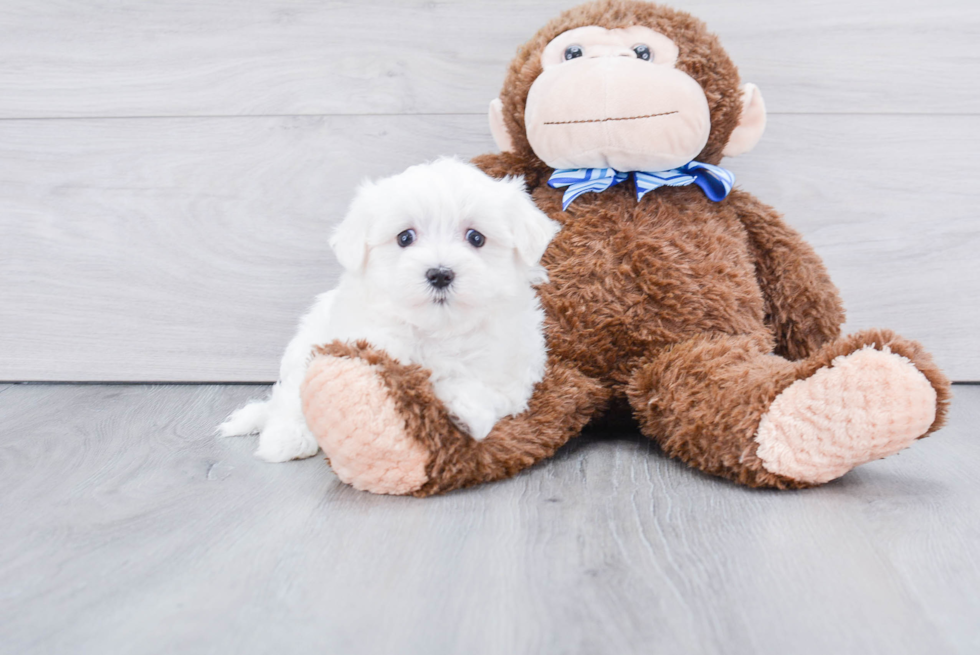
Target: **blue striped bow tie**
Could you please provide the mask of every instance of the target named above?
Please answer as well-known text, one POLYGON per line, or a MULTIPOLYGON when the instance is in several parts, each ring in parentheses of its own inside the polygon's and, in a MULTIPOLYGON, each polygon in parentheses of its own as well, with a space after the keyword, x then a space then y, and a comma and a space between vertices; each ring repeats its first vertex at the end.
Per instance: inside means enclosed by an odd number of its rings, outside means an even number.
POLYGON ((621 172, 611 168, 562 169, 555 170, 547 184, 553 188, 567 187, 563 197, 563 212, 578 197, 587 192, 601 192, 624 181, 632 174, 635 180, 638 201, 647 193, 663 186, 684 186, 696 183, 710 200, 717 202, 727 197, 734 183, 734 174, 724 168, 696 161, 692 161, 682 166, 671 170, 655 172, 621 172))

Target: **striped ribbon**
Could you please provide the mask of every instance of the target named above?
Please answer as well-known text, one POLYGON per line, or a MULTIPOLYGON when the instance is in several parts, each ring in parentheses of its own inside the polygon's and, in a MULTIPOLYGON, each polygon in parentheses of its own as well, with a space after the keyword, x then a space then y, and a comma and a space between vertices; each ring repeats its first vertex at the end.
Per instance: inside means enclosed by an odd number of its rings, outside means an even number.
MULTIPOLYGON (((638 201, 647 193, 663 186, 683 186, 694 184, 701 188, 710 200, 717 202, 727 197, 733 186, 735 178, 733 173, 721 167, 695 161, 691 161, 683 166, 671 170, 655 172, 632 171, 635 181, 638 201)), ((592 168, 588 169, 557 169, 547 183, 553 188, 567 187, 563 196, 563 212, 578 197, 587 192, 601 192, 626 180, 631 173, 617 171, 611 168, 592 168)))

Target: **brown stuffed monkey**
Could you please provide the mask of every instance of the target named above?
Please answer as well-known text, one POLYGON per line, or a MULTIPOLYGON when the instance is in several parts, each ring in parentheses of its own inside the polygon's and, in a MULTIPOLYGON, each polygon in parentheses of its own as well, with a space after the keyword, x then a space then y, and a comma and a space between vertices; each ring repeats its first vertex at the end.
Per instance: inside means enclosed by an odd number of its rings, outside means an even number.
POLYGON ((893 454, 942 425, 950 393, 948 381, 920 345, 883 329, 840 337, 843 312, 838 293, 816 253, 772 209, 732 184, 720 160, 751 150, 765 129, 765 108, 757 88, 740 84, 737 69, 700 20, 662 6, 630 0, 600 0, 569 10, 545 26, 519 50, 490 113, 491 129, 502 154, 479 156, 474 162, 492 176, 524 176, 537 206, 563 226, 543 258, 551 280, 540 288, 549 348, 549 367, 523 415, 502 419, 487 439, 478 443, 457 429, 433 393, 425 370, 402 365, 367 344, 334 343, 319 348, 302 389, 307 422, 341 480, 370 492, 424 496, 507 477, 545 458, 613 407, 629 407, 642 432, 669 454, 705 472, 755 487, 802 488, 836 479, 857 465, 893 454), (357 403, 330 403, 338 394, 357 403))

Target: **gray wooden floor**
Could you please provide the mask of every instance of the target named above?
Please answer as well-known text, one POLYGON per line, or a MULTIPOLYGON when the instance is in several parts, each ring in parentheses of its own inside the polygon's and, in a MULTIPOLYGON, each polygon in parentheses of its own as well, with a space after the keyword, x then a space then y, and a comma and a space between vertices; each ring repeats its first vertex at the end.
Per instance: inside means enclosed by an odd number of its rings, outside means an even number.
POLYGON ((756 492, 711 479, 663 457, 648 442, 630 435, 593 435, 569 444, 555 459, 502 483, 425 500, 372 496, 341 485, 320 458, 275 466, 252 459, 253 438, 216 440, 208 433, 225 413, 266 389, 260 386, 7 385, 0 387, 0 645, 2 653, 511 653, 980 653, 980 386, 957 386, 950 426, 900 455, 865 467, 834 483, 807 492, 756 492))

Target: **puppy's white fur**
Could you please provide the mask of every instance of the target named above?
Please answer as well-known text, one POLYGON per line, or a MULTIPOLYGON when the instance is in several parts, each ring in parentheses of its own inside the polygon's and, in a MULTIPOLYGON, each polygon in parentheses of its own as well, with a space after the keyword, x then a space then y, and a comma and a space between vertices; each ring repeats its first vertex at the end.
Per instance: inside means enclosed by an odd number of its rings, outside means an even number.
POLYGON ((546 356, 542 311, 532 286, 547 279, 539 260, 559 226, 534 206, 520 179, 493 180, 471 165, 452 159, 442 159, 360 187, 345 218, 329 242, 345 270, 336 289, 319 296, 285 351, 278 382, 267 400, 253 402, 233 413, 218 429, 222 436, 260 433, 257 456, 273 463, 315 455, 318 447, 303 418, 299 390, 314 346, 336 340, 365 340, 404 363, 416 363, 430 370, 434 392, 474 439, 484 439, 499 419, 525 410, 534 385, 543 377, 546 356), (426 272, 434 268, 452 269, 455 277, 447 288, 439 290, 427 281, 426 272), (466 239, 470 229, 485 235, 485 245, 476 247, 466 239), (399 245, 398 235, 412 229, 416 240, 406 247, 399 245))

